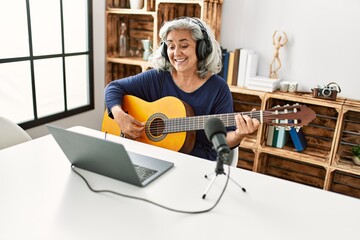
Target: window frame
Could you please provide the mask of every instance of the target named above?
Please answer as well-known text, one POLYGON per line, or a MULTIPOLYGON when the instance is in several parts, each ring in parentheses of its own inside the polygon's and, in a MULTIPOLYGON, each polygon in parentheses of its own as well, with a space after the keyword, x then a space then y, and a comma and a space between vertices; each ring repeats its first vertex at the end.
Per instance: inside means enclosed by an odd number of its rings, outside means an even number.
POLYGON ((58 54, 43 55, 37 56, 33 56, 33 47, 31 27, 30 6, 29 0, 26 0, 27 26, 29 41, 29 56, 24 57, 6 58, 0 59, 0 64, 5 63, 13 63, 23 61, 29 61, 30 65, 31 79, 31 91, 33 103, 32 108, 34 115, 34 119, 29 121, 18 123, 23 129, 28 129, 61 119, 76 115, 94 109, 95 104, 94 91, 94 78, 93 41, 92 0, 87 0, 87 33, 88 31, 87 37, 88 51, 82 52, 65 53, 64 30, 63 1, 59 0, 61 13, 60 12, 61 35, 62 53, 58 54), (64 109, 63 111, 39 118, 38 116, 35 83, 34 61, 42 59, 49 59, 51 58, 61 58, 62 62, 63 79, 64 109), (67 104, 66 79, 65 58, 73 56, 88 56, 88 70, 89 104, 69 110, 67 104))

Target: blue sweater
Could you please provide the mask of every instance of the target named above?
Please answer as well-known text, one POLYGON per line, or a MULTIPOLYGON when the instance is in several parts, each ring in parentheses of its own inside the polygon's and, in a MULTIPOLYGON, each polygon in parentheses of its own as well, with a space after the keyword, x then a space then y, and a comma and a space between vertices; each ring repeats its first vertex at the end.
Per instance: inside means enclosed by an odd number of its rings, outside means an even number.
MULTIPOLYGON (((233 112, 233 103, 231 93, 225 81, 217 75, 212 75, 210 79, 198 89, 191 93, 184 92, 175 84, 169 72, 153 70, 148 70, 137 75, 113 81, 105 88, 105 99, 109 114, 110 117, 113 117, 110 110, 114 105, 121 105, 122 97, 126 95, 132 95, 140 98, 148 102, 152 102, 166 96, 173 96, 185 102, 191 106, 196 116, 229 113, 233 112)), ((195 146, 190 153, 191 155, 211 160, 216 160, 217 155, 215 151, 212 147, 212 143, 208 141, 208 140, 203 129, 196 132, 195 146)), ((226 130, 232 130, 236 127, 229 128, 226 130)))

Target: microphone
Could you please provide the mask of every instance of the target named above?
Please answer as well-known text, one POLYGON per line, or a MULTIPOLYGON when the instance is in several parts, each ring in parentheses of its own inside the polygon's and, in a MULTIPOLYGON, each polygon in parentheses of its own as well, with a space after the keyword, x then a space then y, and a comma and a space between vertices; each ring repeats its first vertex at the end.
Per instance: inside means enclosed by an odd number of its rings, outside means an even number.
POLYGON ((217 153, 220 161, 223 162, 228 162, 229 160, 230 150, 225 138, 226 136, 226 131, 222 121, 218 118, 211 118, 206 121, 204 129, 207 137, 210 142, 212 142, 213 146, 217 153))
MULTIPOLYGON (((232 152, 227 144, 226 139, 226 131, 222 121, 217 118, 211 118, 206 121, 204 129, 207 137, 209 141, 213 144, 214 148, 217 152, 218 156, 215 170, 216 176, 220 174, 227 175, 224 171, 223 164, 224 162, 230 166, 232 160, 232 156, 230 160, 230 155, 232 152)), ((205 199, 206 195, 209 190, 215 179, 214 177, 213 179, 201 198, 205 199)), ((246 189, 242 187, 237 183, 233 180, 232 180, 241 188, 243 192, 246 192, 246 189)), ((230 177, 230 167, 229 171, 228 180, 230 177)), ((208 177, 205 175, 206 179, 208 177)), ((225 191, 226 184, 224 189, 225 191)))

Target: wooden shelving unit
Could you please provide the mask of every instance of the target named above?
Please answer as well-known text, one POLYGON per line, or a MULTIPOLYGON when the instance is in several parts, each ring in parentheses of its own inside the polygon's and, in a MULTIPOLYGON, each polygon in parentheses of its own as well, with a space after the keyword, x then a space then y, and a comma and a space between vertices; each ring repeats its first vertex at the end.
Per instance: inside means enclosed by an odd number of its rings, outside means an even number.
POLYGON ((360 166, 354 165, 351 159, 351 146, 360 144, 360 101, 339 98, 335 101, 323 99, 313 98, 309 93, 291 93, 275 92, 269 93, 250 90, 234 86, 230 86, 233 95, 235 111, 249 111, 256 106, 256 110, 264 110, 277 105, 293 104, 297 103, 306 105, 316 112, 316 117, 309 125, 302 128, 308 144, 305 150, 301 152, 297 152, 292 144, 290 138, 284 148, 276 148, 265 145, 268 127, 265 123, 260 127, 257 133, 250 136, 241 143, 239 150, 239 162, 238 167, 265 174, 293 181, 311 186, 355 197, 360 198, 360 166))
POLYGON ((160 40, 158 36, 159 30, 163 22, 171 20, 177 17, 187 16, 200 18, 207 22, 214 32, 216 39, 220 40, 221 13, 223 0, 176 0, 172 1, 166 0, 144 0, 144 7, 141 9, 130 9, 129 1, 119 0, 106 0, 106 68, 105 84, 117 79, 133 75, 147 70, 149 67, 148 63, 141 58, 132 56, 119 58, 119 46, 118 41, 120 34, 120 23, 126 22, 130 48, 134 53, 139 45, 140 39, 150 39, 152 43, 152 50, 157 48, 160 40))
POLYGON ((339 119, 338 136, 335 142, 333 155, 332 159, 330 176, 331 182, 328 187, 329 190, 340 193, 360 198, 360 166, 353 164, 352 159, 351 147, 360 144, 360 101, 349 100, 345 100, 340 118, 339 119))

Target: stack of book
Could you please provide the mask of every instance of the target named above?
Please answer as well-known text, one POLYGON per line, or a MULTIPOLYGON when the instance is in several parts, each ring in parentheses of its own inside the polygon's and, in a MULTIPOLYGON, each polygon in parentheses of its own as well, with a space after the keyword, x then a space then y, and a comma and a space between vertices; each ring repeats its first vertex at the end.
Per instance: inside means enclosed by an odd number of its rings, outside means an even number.
POLYGON ((305 149, 307 145, 307 140, 306 142, 305 136, 301 128, 290 127, 290 128, 289 132, 287 127, 279 126, 268 126, 267 136, 266 141, 266 145, 278 148, 283 148, 286 144, 290 136, 295 148, 295 150, 299 152, 304 150, 305 149))
POLYGON ((280 85, 280 80, 278 79, 271 79, 266 77, 258 76, 253 76, 255 77, 250 77, 247 83, 246 87, 253 90, 257 90, 269 92, 273 92, 274 90, 279 89, 280 85))
POLYGON ((228 84, 228 85, 245 87, 246 79, 250 76, 255 76, 257 68, 257 56, 253 50, 247 49, 237 48, 233 51, 228 51, 222 48, 222 57, 223 67, 221 71, 218 75, 220 75, 228 84), (247 60, 251 58, 253 60, 247 60))
MULTIPOLYGON (((278 148, 283 148, 286 144, 288 140, 289 136, 288 132, 286 131, 286 127, 282 126, 269 126, 268 128, 266 145, 278 148)), ((286 120, 280 120, 280 123, 284 123, 282 122, 286 120)))
POLYGON ((219 75, 227 82, 229 86, 236 86, 245 87, 250 89, 271 92, 279 88, 280 79, 270 79, 266 77, 258 76, 257 77, 258 54, 254 50, 250 49, 242 48, 237 48, 233 51, 227 51, 227 49, 222 49, 223 55, 223 67, 219 75))

